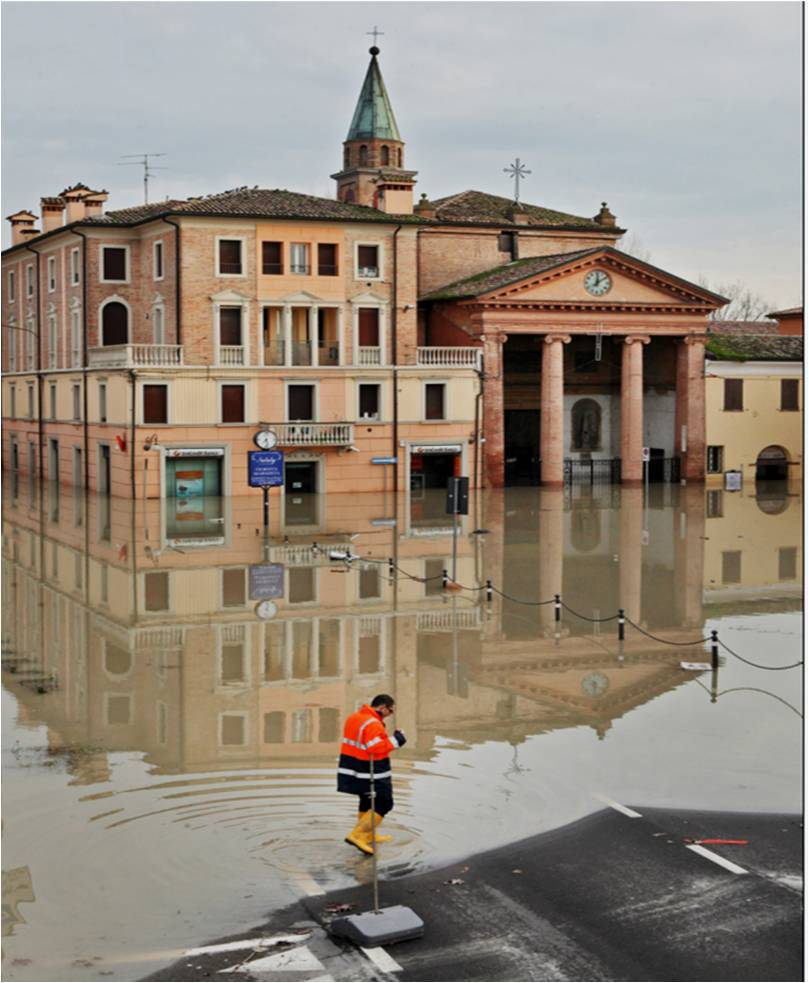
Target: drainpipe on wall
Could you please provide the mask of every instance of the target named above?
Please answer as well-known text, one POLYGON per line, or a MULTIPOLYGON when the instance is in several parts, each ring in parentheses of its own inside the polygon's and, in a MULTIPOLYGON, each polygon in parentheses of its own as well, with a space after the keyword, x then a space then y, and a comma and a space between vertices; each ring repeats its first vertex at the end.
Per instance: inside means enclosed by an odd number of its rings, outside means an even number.
MULTIPOLYGON (((393 296, 391 324, 392 352, 393 359, 392 372, 393 396, 393 443, 392 456, 396 458, 398 462, 394 465, 393 480, 393 487, 394 503, 397 503, 397 498, 399 486, 399 477, 398 400, 398 375, 397 366, 398 362, 397 333, 398 276, 398 261, 397 238, 403 224, 399 224, 393 234, 393 277, 392 290, 393 296)), ((398 514, 398 503, 395 507, 398 514)))
MULTIPOLYGON (((129 369, 129 374, 131 385, 131 410, 130 433, 130 472, 131 498, 134 503, 136 498, 135 457, 136 408, 136 386, 137 372, 133 369, 129 369)), ((134 551, 134 540, 133 542, 133 553, 134 551)), ((134 504, 133 505, 133 515, 134 513, 134 504)))
POLYGON ((179 347, 182 343, 181 328, 181 244, 180 233, 181 229, 179 223, 174 222, 163 216, 162 221, 176 229, 175 236, 175 329, 176 343, 179 347))
MULTIPOLYGON (((25 248, 36 256, 36 338, 37 352, 36 359, 37 381, 37 402, 38 464, 40 484, 43 478, 43 444, 44 440, 43 417, 43 383, 41 357, 41 323, 40 306, 41 302, 40 281, 40 253, 26 243, 25 248)), ((40 497, 43 492, 40 486, 40 497)))
POLYGON ((87 282, 88 278, 87 265, 87 238, 85 234, 74 228, 73 233, 82 239, 82 262, 81 266, 82 288, 82 356, 83 378, 83 434, 84 456, 84 485, 85 491, 89 491, 89 435, 88 412, 88 349, 87 326, 87 282))

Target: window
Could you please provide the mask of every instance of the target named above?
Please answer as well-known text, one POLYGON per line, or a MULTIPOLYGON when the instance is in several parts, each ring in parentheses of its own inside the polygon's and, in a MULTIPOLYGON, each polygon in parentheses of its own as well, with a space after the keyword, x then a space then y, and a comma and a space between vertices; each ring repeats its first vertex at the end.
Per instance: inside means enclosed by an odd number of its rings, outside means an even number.
POLYGON ((799 379, 783 379, 781 382, 781 411, 799 411, 799 379))
POLYGON ((309 709, 298 709, 292 711, 291 718, 291 740, 295 743, 310 743, 312 740, 312 711, 309 709))
POLYGON ((154 345, 165 345, 164 316, 164 309, 160 306, 153 307, 153 329, 154 345))
POLYGON ((221 385, 221 422, 226 423, 243 423, 245 419, 244 407, 245 403, 245 385, 221 385))
POLYGON ((33 384, 27 384, 27 417, 32 420, 34 416, 34 389, 33 384))
POLYGON ((322 276, 336 276, 338 273, 337 260, 337 244, 324 244, 322 243, 318 245, 318 274, 322 276))
POLYGON ((498 251, 508 253, 512 261, 518 259, 518 233, 509 231, 501 233, 497 236, 497 243, 498 251))
POLYGON ((26 265, 26 295, 29 299, 33 297, 34 290, 33 269, 34 271, 33 265, 26 265))
POLYGON ((124 345, 128 343, 128 311, 125 305, 117 301, 113 301, 104 305, 102 312, 102 346, 124 345))
POLYGON ((359 599, 375 599, 381 597, 381 570, 379 565, 375 564, 366 568, 360 568, 359 573, 359 599))
POLYGON ((50 411, 49 415, 51 420, 57 420, 57 388, 56 384, 49 384, 49 391, 50 411))
POLYGON ((361 145, 359 152, 359 166, 366 166, 368 163, 368 149, 367 145, 361 145))
POLYGON ((107 386, 105 382, 100 382, 98 386, 98 400, 99 422, 103 423, 107 423, 107 386))
POLYGON ((48 319, 48 368, 56 368, 57 364, 57 319, 55 314, 49 314, 48 319))
POLYGON ((11 418, 16 418, 16 386, 12 384, 9 387, 9 414, 11 418))
POLYGON ((741 581, 741 551, 727 551, 722 553, 722 584, 739 584, 741 581))
POLYGON ((164 262, 163 241, 158 241, 153 244, 153 276, 154 280, 162 280, 164 276, 164 262))
POLYGON ((724 384, 724 404, 723 409, 726 411, 743 411, 743 379, 725 379, 724 384))
POLYGON ((425 420, 441 420, 445 419, 445 384, 425 383, 425 420))
POLYGON ((380 343, 379 318, 379 308, 360 308, 358 311, 359 347, 379 347, 380 343))
POLYGON ((315 600, 315 567, 288 567, 288 603, 307 603, 315 600))
POLYGON ((73 310, 71 313, 71 366, 76 367, 81 365, 82 355, 80 324, 81 315, 79 310, 73 310))
POLYGON ((9 322, 8 341, 8 361, 9 371, 16 371, 17 335, 17 328, 12 318, 9 322))
POLYGON ((245 717, 240 714, 225 713, 220 716, 220 746, 243 746, 246 742, 245 717))
POLYGON ((102 282, 126 282, 128 278, 128 251, 127 247, 102 246, 102 282))
POLYGON ((55 257, 48 257, 47 262, 47 272, 48 292, 54 292, 56 288, 56 261, 55 257))
POLYGON ((708 490, 706 494, 706 518, 715 518, 723 516, 723 494, 722 490, 708 490))
POLYGON ((378 421, 380 417, 380 392, 381 386, 378 384, 359 384, 359 417, 363 420, 373 420, 378 421))
POLYGON ((75 286, 80 283, 80 252, 78 248, 71 249, 70 260, 70 272, 71 284, 75 286))
POLYGON ((222 607, 243 607, 246 602, 246 580, 244 567, 222 570, 222 607))
POLYGON ((77 421, 81 419, 81 386, 78 384, 72 384, 72 402, 73 420, 77 421))
POLYGON ((220 681, 224 685, 242 683, 246 681, 244 658, 244 647, 242 643, 228 644, 222 646, 221 654, 220 681))
POLYGON ((235 239, 219 239, 218 243, 218 275, 242 275, 242 241, 235 239))
POLYGON ((164 384, 144 384, 143 389, 143 423, 148 424, 168 424, 167 402, 168 398, 168 386, 164 384))
POLYGON ((310 273, 309 258, 309 244, 305 243, 290 243, 290 273, 295 274, 304 275, 310 273))
POLYGON ((784 547, 778 549, 778 568, 779 580, 784 581, 791 581, 797 579, 797 547, 784 547))
POLYGON ((242 342, 241 335, 241 328, 242 312, 240 307, 222 307, 219 312, 220 330, 220 345, 227 346, 241 346, 242 342))
POLYGON ((388 166, 390 163, 390 151, 388 145, 382 145, 380 153, 380 162, 381 166, 388 166))
POLYGON ((263 743, 276 744, 284 743, 285 723, 285 713, 282 711, 272 711, 264 714, 264 728, 263 743))
POLYGON ((360 278, 378 278, 380 274, 379 267, 379 247, 375 245, 357 245, 357 276, 360 278))
POLYGON ((713 474, 723 472, 723 458, 724 446, 707 446, 707 472, 713 474))
POLYGON ((442 558, 425 559, 424 568, 424 575, 425 581, 424 586, 425 592, 425 596, 438 595, 443 594, 443 572, 446 567, 446 560, 442 558))
POLYGON ((262 273, 265 275, 283 275, 283 260, 282 243, 273 241, 262 242, 262 273))
POLYGON ((289 421, 312 421, 314 417, 314 386, 306 384, 289 384, 287 394, 287 417, 289 421))
POLYGON ((335 742, 339 739, 340 733, 339 729, 340 719, 339 710, 336 708, 322 707, 318 711, 319 723, 318 741, 322 743, 328 743, 335 742))
POLYGON ((14 271, 10 271, 8 274, 8 301, 12 303, 15 302, 16 296, 16 275, 14 271))
POLYGON ((169 571, 152 571, 144 573, 144 607, 146 611, 165 611, 169 609, 169 571))

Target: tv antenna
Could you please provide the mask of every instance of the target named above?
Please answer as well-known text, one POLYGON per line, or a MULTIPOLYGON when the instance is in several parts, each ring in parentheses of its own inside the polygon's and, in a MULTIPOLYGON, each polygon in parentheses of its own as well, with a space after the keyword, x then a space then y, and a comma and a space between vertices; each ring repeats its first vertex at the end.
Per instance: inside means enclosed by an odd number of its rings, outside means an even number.
POLYGON ((118 166, 142 166, 144 170, 144 203, 149 204, 148 189, 149 178, 154 176, 154 171, 161 169, 169 169, 164 167, 150 165, 150 158, 167 156, 167 153, 150 153, 148 154, 122 155, 122 159, 125 163, 119 163, 118 166), (129 160, 125 158, 133 158, 135 159, 129 160))

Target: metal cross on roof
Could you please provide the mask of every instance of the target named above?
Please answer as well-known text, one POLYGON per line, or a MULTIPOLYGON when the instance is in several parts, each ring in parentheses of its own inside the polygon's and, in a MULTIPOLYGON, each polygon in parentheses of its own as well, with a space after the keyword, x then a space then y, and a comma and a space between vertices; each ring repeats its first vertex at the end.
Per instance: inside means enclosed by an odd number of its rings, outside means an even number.
POLYGON ((379 32, 375 24, 373 32, 365 32, 369 35, 373 35, 374 41, 374 46, 377 46, 377 40, 379 36, 384 36, 384 32, 379 32))
POLYGON ((514 163, 503 169, 505 173, 511 174, 515 181, 515 186, 514 199, 515 203, 519 203, 519 184, 520 178, 532 173, 521 163, 519 158, 516 158, 514 163))

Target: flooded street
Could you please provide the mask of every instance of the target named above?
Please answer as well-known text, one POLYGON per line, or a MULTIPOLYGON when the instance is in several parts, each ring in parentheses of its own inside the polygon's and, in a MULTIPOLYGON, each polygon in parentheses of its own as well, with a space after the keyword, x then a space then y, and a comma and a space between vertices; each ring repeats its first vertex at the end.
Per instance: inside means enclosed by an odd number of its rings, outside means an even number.
POLYGON ((605 485, 553 491, 528 487, 481 493, 460 523, 456 557, 443 494, 273 497, 265 542, 260 497, 207 500, 198 512, 157 501, 136 504, 7 481, 3 490, 3 971, 7 980, 138 979, 209 939, 244 930, 303 894, 366 882, 371 865, 342 840, 353 824, 355 799, 335 792, 335 770, 342 719, 377 693, 392 692, 408 743, 393 759, 395 807, 385 826, 395 839, 380 850, 380 876, 400 876, 559 827, 603 808, 605 799, 636 806, 793 813, 801 811, 802 668, 783 669, 802 660, 802 504, 797 489, 778 485, 734 493, 658 484, 645 491, 605 485), (709 663, 712 629, 722 642, 719 672, 682 669, 681 662, 709 663), (459 590, 443 590, 442 571, 454 568, 459 590), (628 618, 624 642, 618 641, 618 608, 628 618), (564 603, 556 621, 554 594, 564 603))

